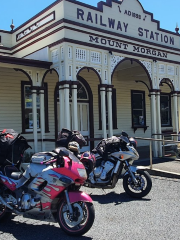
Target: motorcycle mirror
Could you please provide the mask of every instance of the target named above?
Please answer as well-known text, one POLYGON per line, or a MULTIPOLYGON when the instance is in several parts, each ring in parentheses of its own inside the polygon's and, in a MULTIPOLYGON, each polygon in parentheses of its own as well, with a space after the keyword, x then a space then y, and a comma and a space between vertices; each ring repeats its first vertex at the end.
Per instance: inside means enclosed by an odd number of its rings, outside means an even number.
POLYGON ((121 135, 128 138, 128 134, 126 132, 122 131, 121 135))

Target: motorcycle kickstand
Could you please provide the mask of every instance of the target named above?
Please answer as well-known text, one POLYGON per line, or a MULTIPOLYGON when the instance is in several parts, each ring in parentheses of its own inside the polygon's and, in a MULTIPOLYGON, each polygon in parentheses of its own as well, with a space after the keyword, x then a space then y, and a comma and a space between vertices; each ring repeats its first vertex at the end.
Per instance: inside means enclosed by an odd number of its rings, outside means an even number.
POLYGON ((103 188, 102 189, 102 190, 105 194, 106 195, 107 194, 103 188))
POLYGON ((128 171, 131 176, 134 183, 135 184, 139 183, 138 182, 130 168, 130 166, 128 162, 126 160, 125 162, 128 169, 128 171))

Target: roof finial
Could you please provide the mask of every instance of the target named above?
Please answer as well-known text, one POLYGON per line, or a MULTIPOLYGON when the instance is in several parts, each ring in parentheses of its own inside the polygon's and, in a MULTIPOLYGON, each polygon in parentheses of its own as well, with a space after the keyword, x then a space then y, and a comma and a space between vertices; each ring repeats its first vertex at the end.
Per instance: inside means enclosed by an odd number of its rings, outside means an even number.
POLYGON ((178 23, 176 23, 176 27, 175 30, 177 34, 179 34, 179 30, 178 23))
POLYGON ((12 20, 12 24, 10 25, 11 29, 12 32, 14 28, 15 27, 13 23, 13 18, 12 20))

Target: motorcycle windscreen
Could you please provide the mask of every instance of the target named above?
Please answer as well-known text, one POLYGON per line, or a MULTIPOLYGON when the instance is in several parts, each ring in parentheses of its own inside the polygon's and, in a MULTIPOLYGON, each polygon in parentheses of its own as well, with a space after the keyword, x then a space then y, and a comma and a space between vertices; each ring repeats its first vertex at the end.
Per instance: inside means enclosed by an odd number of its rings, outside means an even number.
POLYGON ((79 160, 71 151, 64 147, 59 147, 54 150, 58 153, 61 151, 65 151, 69 153, 69 157, 71 158, 73 162, 75 162, 79 163, 80 161, 79 160))

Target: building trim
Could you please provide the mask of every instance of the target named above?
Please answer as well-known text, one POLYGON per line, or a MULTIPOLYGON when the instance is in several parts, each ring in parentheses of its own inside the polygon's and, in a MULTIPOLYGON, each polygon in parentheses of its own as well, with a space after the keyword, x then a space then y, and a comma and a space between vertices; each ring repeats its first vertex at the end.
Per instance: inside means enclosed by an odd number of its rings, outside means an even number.
POLYGON ((25 66, 34 67, 48 69, 50 69, 50 67, 52 64, 52 62, 44 61, 35 60, 20 58, 15 57, 3 56, 0 55, 0 63, 3 63, 12 64, 25 66))

